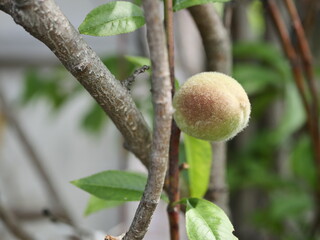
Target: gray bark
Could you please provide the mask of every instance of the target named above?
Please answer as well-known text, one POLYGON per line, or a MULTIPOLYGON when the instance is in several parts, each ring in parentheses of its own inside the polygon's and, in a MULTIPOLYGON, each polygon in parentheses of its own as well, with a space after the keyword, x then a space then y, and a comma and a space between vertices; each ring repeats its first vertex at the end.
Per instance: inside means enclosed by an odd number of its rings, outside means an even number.
POLYGON ((138 240, 142 239, 146 233, 154 211, 160 199, 167 168, 170 136, 172 115, 171 91, 171 87, 167 49, 166 48, 165 35, 160 13, 159 2, 154 0, 144 0, 143 5, 145 12, 147 27, 147 36, 153 72, 152 75, 152 82, 153 104, 155 112, 151 159, 149 167, 149 172, 147 184, 143 195, 130 228, 124 238, 126 240, 138 240))

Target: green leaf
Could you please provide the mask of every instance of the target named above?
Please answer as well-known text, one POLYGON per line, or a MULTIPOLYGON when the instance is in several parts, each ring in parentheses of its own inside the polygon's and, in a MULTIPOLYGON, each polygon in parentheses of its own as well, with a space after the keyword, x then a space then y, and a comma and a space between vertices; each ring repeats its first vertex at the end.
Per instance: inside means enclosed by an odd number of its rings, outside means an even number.
POLYGON ((304 179, 312 188, 316 188, 317 182, 317 177, 316 168, 313 159, 313 154, 310 137, 306 135, 302 135, 297 141, 293 147, 293 149, 291 153, 291 164, 292 170, 295 175, 295 177, 298 177, 304 179))
POLYGON ((178 11, 192 6, 199 5, 207 3, 220 2, 227 2, 231 0, 174 0, 173 3, 173 9, 174 11, 178 11))
POLYGON ((151 66, 151 62, 149 58, 138 56, 125 56, 125 59, 129 62, 140 67, 145 66, 143 65, 151 66))
POLYGON ((304 191, 294 190, 287 192, 285 190, 281 190, 281 191, 271 194, 270 201, 271 206, 269 210, 269 213, 273 220, 280 222, 286 219, 294 219, 301 215, 305 215, 307 211, 312 211, 313 204, 312 197, 304 191))
POLYGON ((115 207, 121 205, 125 203, 124 201, 110 201, 98 198, 92 195, 91 196, 87 204, 84 214, 86 216, 104 209, 115 207))
POLYGON ((188 171, 190 183, 190 195, 193 197, 197 197, 201 198, 205 193, 208 187, 209 180, 210 176, 211 160, 212 159, 211 146, 209 142, 194 138, 185 134, 184 135, 186 157, 189 167, 188 171))
POLYGON ((120 201, 139 201, 142 195, 147 179, 145 175, 141 174, 128 172, 118 171, 110 170, 112 171, 106 171, 99 173, 93 175, 88 177, 73 181, 71 183, 97 197, 105 200, 120 201))
POLYGON ((101 133, 101 131, 100 131, 107 121, 107 116, 100 106, 95 102, 93 102, 92 106, 89 108, 82 118, 81 122, 81 126, 88 131, 92 133, 101 133))
POLYGON ((276 130, 273 133, 274 142, 279 143, 283 142, 296 131, 302 127, 306 120, 305 112, 297 89, 293 82, 291 82, 286 85, 285 92, 285 102, 284 113, 280 123, 276 130))
POLYGON ((191 198, 186 200, 187 209, 186 214, 186 228, 188 236, 190 240, 234 240, 239 239, 233 235, 234 229, 230 221, 224 211, 214 204, 204 199, 191 198))
POLYGON ((83 22, 79 27, 79 33, 83 34, 95 36, 108 36, 132 32, 144 25, 145 23, 144 15, 142 9, 138 6, 130 2, 118 1, 113 1, 98 7, 93 10, 88 14, 83 22))
POLYGON ((178 91, 180 89, 180 85, 178 80, 176 78, 174 84, 175 82, 175 91, 178 91))
MULTIPOLYGON (((275 46, 264 42, 241 42, 233 45, 233 55, 235 59, 241 61, 241 62, 246 61, 251 64, 253 68, 258 64, 260 64, 265 67, 272 68, 272 70, 279 74, 279 78, 280 77, 284 80, 290 79, 289 76, 289 67, 288 63, 285 58, 278 50, 275 46)), ((274 83, 278 81, 277 79, 274 79, 274 83)))
MULTIPOLYGON (((85 191, 99 198, 109 201, 138 201, 141 199, 147 180, 147 176, 143 174, 122 171, 111 170, 105 171, 77 180, 72 181, 71 183, 85 191)), ((167 202, 167 196, 163 194, 160 198, 167 202)))
POLYGON ((53 110, 59 110, 64 106, 66 102, 73 98, 78 91, 82 89, 80 84, 76 84, 68 81, 68 72, 63 68, 59 65, 50 69, 46 69, 46 71, 42 71, 37 69, 30 68, 26 71, 24 84, 24 88, 21 99, 23 104, 27 104, 34 100, 44 99, 50 103, 53 110))
POLYGON ((248 95, 250 96, 259 94, 268 89, 272 87, 276 90, 275 88, 278 87, 278 88, 283 84, 281 76, 276 71, 272 71, 271 69, 264 66, 254 65, 246 63, 238 63, 234 68, 234 75, 233 73, 234 78, 238 80, 245 90, 248 95))

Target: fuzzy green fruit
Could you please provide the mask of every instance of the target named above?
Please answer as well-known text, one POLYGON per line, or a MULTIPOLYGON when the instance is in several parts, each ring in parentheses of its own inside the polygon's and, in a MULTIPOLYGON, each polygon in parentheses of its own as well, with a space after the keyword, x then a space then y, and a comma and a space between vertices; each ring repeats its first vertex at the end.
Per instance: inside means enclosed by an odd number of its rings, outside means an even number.
POLYGON ((175 94, 173 101, 173 105, 175 109, 174 118, 179 128, 188 135, 201 139, 211 141, 224 141, 232 138, 247 126, 249 119, 251 109, 249 100, 247 94, 239 83, 231 77, 221 73, 215 72, 203 72, 195 75, 188 79, 175 94))

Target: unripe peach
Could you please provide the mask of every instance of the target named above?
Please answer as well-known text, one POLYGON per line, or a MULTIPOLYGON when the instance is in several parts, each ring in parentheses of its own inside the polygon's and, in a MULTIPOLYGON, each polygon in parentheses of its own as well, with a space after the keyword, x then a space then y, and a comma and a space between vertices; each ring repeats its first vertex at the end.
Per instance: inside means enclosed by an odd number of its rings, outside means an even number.
POLYGON ((173 101, 173 105, 175 109, 174 118, 179 128, 188 135, 201 139, 211 141, 222 141, 229 140, 241 131, 247 126, 251 109, 248 97, 241 85, 233 78, 224 74, 216 72, 204 72, 195 75, 188 79, 175 94, 173 101))

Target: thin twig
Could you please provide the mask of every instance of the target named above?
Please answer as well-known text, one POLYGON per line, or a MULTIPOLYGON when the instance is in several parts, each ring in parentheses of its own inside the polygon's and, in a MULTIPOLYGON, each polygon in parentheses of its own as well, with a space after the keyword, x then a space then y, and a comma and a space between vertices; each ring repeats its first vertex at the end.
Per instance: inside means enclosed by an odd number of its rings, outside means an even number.
POLYGON ((115 236, 107 235, 104 240, 122 240, 125 234, 121 234, 120 236, 115 236))
MULTIPOLYGON (((168 195, 169 199, 169 203, 167 209, 168 217, 169 219, 170 237, 171 240, 180 240, 179 229, 179 222, 180 204, 173 204, 180 200, 179 179, 180 174, 179 167, 179 151, 180 135, 180 131, 175 122, 172 118, 171 131, 169 153, 168 178, 168 184, 166 188, 168 195)), ((174 44, 174 33, 173 10, 173 0, 164 0, 165 29, 167 42, 167 46, 169 63, 170 77, 172 89, 172 97, 174 96, 175 90, 175 83, 174 44)))
POLYGON ((309 40, 312 36, 312 32, 313 32, 317 17, 317 14, 319 10, 320 6, 320 2, 317 0, 310 0, 307 2, 305 2, 306 7, 306 11, 304 15, 303 24, 306 35, 309 40))
POLYGON ((288 32, 284 23, 281 17, 281 15, 274 1, 270 0, 263 0, 263 2, 270 13, 271 18, 276 28, 280 38, 284 51, 287 56, 287 57, 290 62, 295 81, 297 85, 300 95, 302 99, 303 105, 308 115, 310 115, 310 108, 307 101, 301 68, 299 67, 300 63, 299 64, 299 59, 291 42, 288 32))
POLYGON ((75 233, 76 240, 77 239, 83 239, 92 238, 94 234, 93 233, 91 230, 86 229, 82 227, 71 225, 70 222, 60 217, 55 215, 48 209, 44 209, 42 213, 46 217, 52 222, 55 223, 62 223, 72 228, 75 233))
POLYGON ((134 73, 126 79, 122 81, 121 82, 122 85, 130 91, 131 90, 131 86, 134 82, 137 76, 146 71, 150 69, 150 67, 146 65, 145 65, 140 68, 134 71, 134 73))
POLYGON ((0 106, 5 117, 14 130, 15 130, 20 141, 29 157, 30 162, 32 166, 36 171, 41 179, 41 182, 45 185, 45 189, 47 192, 47 196, 50 200, 52 204, 58 211, 63 213, 65 218, 70 224, 74 226, 75 222, 67 209, 63 204, 63 202, 58 192, 55 187, 55 186, 48 173, 43 165, 43 163, 35 149, 32 145, 30 140, 28 139, 27 135, 22 128, 19 122, 13 113, 11 109, 13 109, 7 102, 5 96, 0 89, 0 106))
MULTIPOLYGON (((190 7, 189 10, 198 28, 201 35, 207 58, 207 69, 211 71, 217 71, 229 74, 231 73, 231 68, 232 64, 231 57, 231 45, 227 30, 223 25, 222 21, 211 3, 202 5, 190 7)), ((218 143, 212 143, 213 155, 210 180, 208 190, 206 194, 207 199, 216 203, 221 207, 230 215, 230 211, 228 205, 229 194, 227 190, 228 189, 226 181, 226 150, 227 147, 225 142, 220 142, 218 143), (217 191, 217 189, 226 189, 226 191, 217 191)))
POLYGON ((4 206, 3 202, 0 195, 0 219, 1 219, 3 223, 12 234, 13 235, 17 238, 21 240, 34 240, 34 238, 27 232, 22 228, 15 217, 9 209, 9 208, 4 206))
POLYGON ((285 0, 286 5, 290 16, 292 20, 293 26, 296 33, 300 51, 302 57, 304 70, 306 74, 306 77, 309 88, 310 93, 311 91, 314 118, 316 118, 314 122, 318 122, 318 95, 317 86, 315 80, 313 68, 313 60, 310 48, 299 16, 296 8, 292 0, 285 0))
POLYGON ((82 84, 108 115, 125 138, 125 146, 132 152, 147 166, 150 155, 151 145, 151 133, 141 113, 136 106, 130 94, 110 72, 97 55, 82 38, 79 33, 70 23, 53 0, 2 0, 0 3, 0 9, 12 16, 16 23, 24 27, 30 34, 38 39, 48 46, 70 73, 82 84))
POLYGON ((172 114, 171 86, 168 59, 165 40, 165 35, 159 9, 159 2, 154 0, 143 0, 143 5, 147 27, 147 37, 152 65, 152 95, 154 110, 154 126, 151 157, 150 161, 148 178, 144 193, 137 210, 133 221, 128 232, 127 232, 123 240, 141 240, 147 231, 151 218, 160 198, 163 187, 165 177, 167 168, 172 114))
MULTIPOLYGON (((315 165, 317 169, 317 180, 318 184, 315 190, 315 196, 317 203, 317 210, 315 216, 314 224, 313 228, 318 229, 320 222, 320 158, 320 154, 319 129, 316 115, 318 115, 318 110, 314 109, 315 108, 310 106, 313 105, 307 101, 305 85, 304 87, 302 68, 299 58, 290 40, 290 38, 285 25, 281 17, 281 15, 276 5, 273 0, 263 0, 266 9, 268 10, 276 28, 284 50, 290 62, 295 82, 302 100, 306 112, 307 118, 307 123, 310 137, 313 145, 313 149, 315 154, 315 165)), ((304 55, 305 60, 309 61, 307 51, 308 46, 301 46, 306 43, 300 36, 300 47, 304 55)), ((308 69, 306 74, 308 79, 309 77, 312 82, 313 72, 310 76, 310 69, 308 69)), ((294 15, 291 4, 288 8, 290 7, 289 11, 294 15)), ((310 62, 308 68, 311 67, 310 62)), ((295 18, 298 16, 291 16, 295 18)), ((309 86, 312 88, 312 85, 309 86)), ((299 34, 301 35, 301 31, 299 34)))
MULTIPOLYGON (((297 37, 300 52, 302 57, 304 70, 310 93, 311 93, 311 110, 314 129, 313 131, 315 136, 315 146, 320 147, 320 137, 319 124, 318 126, 319 120, 319 115, 318 94, 317 87, 314 76, 312 56, 307 39, 306 38, 304 30, 302 26, 301 21, 296 8, 292 0, 285 0, 286 6, 292 21, 293 26, 297 37)), ((319 153, 318 164, 320 169, 320 148, 319 153)))

